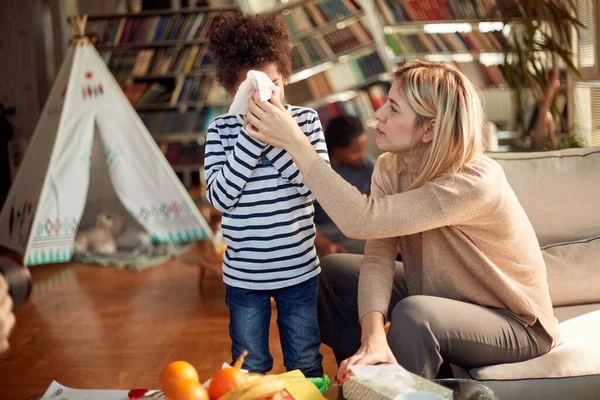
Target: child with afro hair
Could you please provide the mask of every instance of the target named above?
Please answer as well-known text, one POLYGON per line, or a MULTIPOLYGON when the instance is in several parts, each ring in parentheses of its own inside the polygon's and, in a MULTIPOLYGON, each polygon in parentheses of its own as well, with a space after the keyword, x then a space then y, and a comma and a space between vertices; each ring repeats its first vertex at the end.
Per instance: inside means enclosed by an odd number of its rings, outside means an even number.
MULTIPOLYGON (((271 316, 271 297, 277 303, 278 323, 285 366, 288 370, 300 369, 306 377, 320 377, 323 373, 317 315, 317 276, 321 270, 314 243, 315 235, 313 197, 302 181, 303 177, 287 152, 253 139, 246 133, 244 116, 227 114, 216 118, 209 124, 205 153, 205 171, 208 201, 223 213, 222 230, 227 246, 222 267, 226 291, 226 301, 230 314, 230 335, 232 342, 232 359, 236 359, 245 348, 248 352, 243 367, 253 372, 266 373, 272 369, 273 360, 269 350, 269 328, 271 316)), ((284 97, 284 89, 291 72, 290 32, 280 19, 269 15, 243 15, 232 13, 221 17, 209 39, 209 47, 216 64, 216 79, 233 97, 250 70, 263 71, 280 90, 280 102, 284 97)), ((315 110, 287 105, 287 109, 320 155, 328 162, 328 154, 319 118, 315 110)))

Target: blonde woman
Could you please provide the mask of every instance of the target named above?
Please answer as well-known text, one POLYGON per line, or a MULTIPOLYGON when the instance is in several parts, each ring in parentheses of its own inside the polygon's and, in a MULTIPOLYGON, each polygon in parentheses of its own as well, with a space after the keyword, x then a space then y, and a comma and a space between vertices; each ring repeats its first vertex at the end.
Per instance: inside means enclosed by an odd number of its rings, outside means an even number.
POLYGON ((319 285, 319 318, 322 341, 333 348, 340 365, 339 378, 343 379, 354 364, 398 363, 413 373, 429 378, 437 377, 443 364, 450 363, 466 368, 527 360, 547 353, 560 339, 551 306, 544 261, 533 228, 498 164, 482 154, 482 105, 475 88, 463 74, 448 65, 414 60, 399 67, 384 107, 376 111, 378 147, 387 152, 379 158, 373 176, 371 197, 363 196, 334 172, 315 152, 288 112, 277 100, 261 103, 251 100, 246 129, 253 138, 287 150, 303 175, 304 183, 336 224, 347 236, 367 240, 365 256, 337 255, 324 258, 319 285), (398 242, 402 250, 403 264, 394 262, 398 242), (391 323, 387 337, 383 326, 389 317, 391 323))

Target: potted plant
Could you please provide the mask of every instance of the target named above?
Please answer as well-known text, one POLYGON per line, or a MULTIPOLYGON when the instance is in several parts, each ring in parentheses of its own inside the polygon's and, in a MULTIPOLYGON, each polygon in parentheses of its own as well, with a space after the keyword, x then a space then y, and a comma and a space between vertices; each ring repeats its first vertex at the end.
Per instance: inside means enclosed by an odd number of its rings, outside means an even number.
POLYGON ((531 135, 531 149, 542 149, 548 147, 548 141, 553 148, 558 144, 555 134, 555 126, 560 120, 561 111, 557 105, 557 93, 559 89, 556 81, 561 75, 555 72, 564 67, 576 76, 581 77, 578 69, 573 62, 571 31, 573 27, 577 30, 584 25, 576 17, 575 0, 518 0, 506 1, 497 1, 498 10, 504 23, 509 25, 510 29, 508 40, 510 44, 506 50, 504 68, 507 81, 512 89, 518 115, 517 128, 523 137, 531 135), (527 92, 532 93, 537 105, 537 122, 529 126, 526 117, 527 92), (540 107, 548 99, 547 107, 540 107))

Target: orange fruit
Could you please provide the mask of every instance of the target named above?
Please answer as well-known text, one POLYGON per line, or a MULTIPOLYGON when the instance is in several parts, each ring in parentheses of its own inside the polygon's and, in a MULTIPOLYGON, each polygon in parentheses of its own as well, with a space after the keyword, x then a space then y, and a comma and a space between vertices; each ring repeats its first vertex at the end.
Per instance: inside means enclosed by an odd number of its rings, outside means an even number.
POLYGON ((167 397, 172 398, 177 386, 177 382, 181 380, 189 380, 198 383, 199 381, 199 376, 194 366, 184 361, 176 361, 169 364, 162 372, 160 376, 160 383, 161 389, 167 397))
POLYGON ((207 391, 198 381, 187 379, 179 379, 176 383, 173 393, 169 396, 168 395, 169 400, 209 400, 209 396, 207 391))
POLYGON ((244 359, 248 351, 244 350, 242 354, 235 363, 233 367, 225 368, 218 371, 213 375, 209 385, 208 392, 211 400, 217 400, 234 388, 247 382, 248 382, 248 378, 247 374, 241 371, 244 359))

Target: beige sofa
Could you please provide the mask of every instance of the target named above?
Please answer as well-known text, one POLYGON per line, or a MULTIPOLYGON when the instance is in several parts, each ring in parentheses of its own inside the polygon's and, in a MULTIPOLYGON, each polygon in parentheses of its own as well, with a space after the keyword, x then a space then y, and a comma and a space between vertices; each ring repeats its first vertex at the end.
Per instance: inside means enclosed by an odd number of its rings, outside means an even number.
POLYGON ((509 182, 530 219, 538 237, 547 266, 548 279, 555 315, 561 323, 559 328, 565 342, 544 356, 525 362, 491 366, 464 371, 456 369, 455 374, 481 381, 493 390, 499 399, 569 399, 600 399, 600 147, 536 153, 489 153, 504 169, 509 182))

